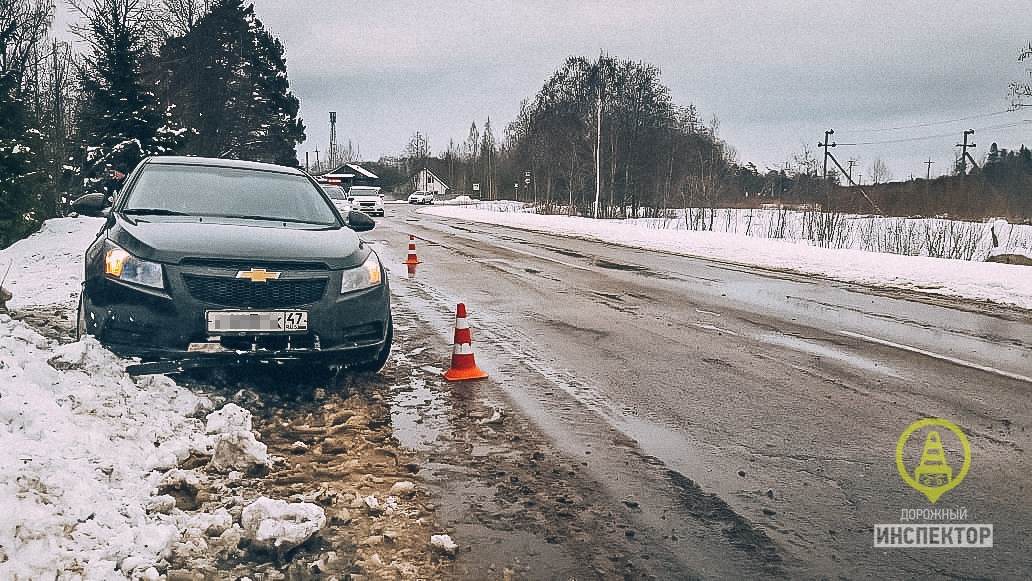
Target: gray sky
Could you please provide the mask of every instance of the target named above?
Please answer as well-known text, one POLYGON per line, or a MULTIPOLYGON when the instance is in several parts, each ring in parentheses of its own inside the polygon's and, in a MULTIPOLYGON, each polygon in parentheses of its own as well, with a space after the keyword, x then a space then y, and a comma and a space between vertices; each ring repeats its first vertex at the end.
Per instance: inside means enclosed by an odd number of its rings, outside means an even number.
POLYGON ((416 130, 428 136, 432 152, 444 152, 450 139, 463 142, 474 120, 480 129, 489 117, 497 138, 518 112, 520 101, 531 98, 571 54, 595 59, 601 50, 614 57, 656 65, 678 105, 695 104, 703 120, 719 119, 719 135, 738 151, 739 162, 753 162, 761 169, 780 166, 807 146, 815 153, 826 129, 834 129, 836 142, 869 144, 834 148, 838 160, 857 159, 857 173, 864 174, 875 159, 883 159, 896 179, 925 175, 929 158, 933 175, 948 171, 964 129, 976 129, 974 157, 982 158, 993 140, 1006 149, 1032 143, 1032 110, 1008 113, 1007 83, 1022 77, 1032 62, 1018 63, 1017 50, 1032 39, 1032 19, 1026 2, 966 2, 911 0, 867 0, 863 2, 760 0, 733 2, 674 0, 613 1, 383 0, 374 2, 254 0, 259 19, 285 44, 289 79, 300 100, 309 139, 298 148, 303 164, 306 152, 325 151, 329 140, 329 110, 338 112, 338 143, 352 142, 365 160, 400 153, 416 130))

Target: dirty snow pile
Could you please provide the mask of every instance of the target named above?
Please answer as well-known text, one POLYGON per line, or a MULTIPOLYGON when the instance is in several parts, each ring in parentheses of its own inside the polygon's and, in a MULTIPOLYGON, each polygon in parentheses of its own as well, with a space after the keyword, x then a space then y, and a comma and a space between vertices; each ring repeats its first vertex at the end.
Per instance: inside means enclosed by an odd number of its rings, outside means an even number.
MULTIPOLYGON (((822 248, 788 240, 764 238, 726 232, 658 228, 636 220, 595 220, 590 218, 533 214, 511 201, 470 205, 448 205, 419 210, 436 215, 501 225, 572 237, 770 268, 783 269, 880 287, 905 289, 977 300, 986 300, 1032 309, 1032 267, 1008 264, 870 252, 853 248, 822 248)), ((1028 238, 1026 228, 1022 227, 1022 237, 1028 238)), ((1032 249, 1026 248, 1021 251, 1032 255, 1032 249)))
MULTIPOLYGON (((64 346, 5 314, 0 314, 0 516, 0 579, 158 579, 174 558, 181 563, 205 556, 222 545, 235 549, 241 538, 260 546, 290 548, 304 541, 325 523, 321 507, 292 505, 261 498, 232 517, 223 507, 211 512, 186 512, 177 507, 174 491, 191 490, 195 493, 209 483, 209 472, 226 479, 272 462, 252 433, 250 413, 231 403, 216 411, 212 400, 180 386, 164 376, 129 377, 124 371, 126 362, 106 350, 91 336, 64 346), (209 471, 180 469, 181 464, 191 457, 210 458, 209 471)), ((37 234, 0 252, 0 269, 12 264, 6 285, 16 295, 8 305, 16 309, 30 305, 67 311, 74 309, 82 274, 82 253, 98 229, 95 219, 53 219, 37 234)))
POLYGON ((137 565, 153 565, 166 556, 179 536, 178 527, 164 515, 151 513, 154 491, 165 474, 194 449, 205 449, 203 424, 191 418, 210 404, 162 377, 148 376, 135 383, 122 371, 123 363, 91 338, 60 347, 4 314, 0 316, 0 467, 0 508, 6 516, 0 525, 0 577, 33 579, 46 577, 100 579, 111 577, 117 567, 130 571, 137 565))

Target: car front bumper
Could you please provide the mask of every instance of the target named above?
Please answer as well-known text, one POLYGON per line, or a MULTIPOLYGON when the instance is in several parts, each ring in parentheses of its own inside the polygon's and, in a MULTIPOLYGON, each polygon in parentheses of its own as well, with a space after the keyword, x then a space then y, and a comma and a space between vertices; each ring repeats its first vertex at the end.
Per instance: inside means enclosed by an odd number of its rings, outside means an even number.
POLYGON ((333 364, 359 363, 374 358, 386 344, 390 317, 389 287, 385 282, 372 288, 340 294, 340 274, 328 273, 324 292, 318 301, 303 304, 262 308, 249 308, 206 302, 195 297, 187 288, 182 277, 172 272, 166 291, 158 292, 127 285, 101 277, 90 279, 84 284, 80 316, 85 332, 96 335, 103 345, 122 357, 138 357, 146 361, 173 360, 219 363, 300 361, 333 364), (207 330, 206 311, 235 311, 304 310, 308 316, 308 329, 303 331, 213 333, 207 330))

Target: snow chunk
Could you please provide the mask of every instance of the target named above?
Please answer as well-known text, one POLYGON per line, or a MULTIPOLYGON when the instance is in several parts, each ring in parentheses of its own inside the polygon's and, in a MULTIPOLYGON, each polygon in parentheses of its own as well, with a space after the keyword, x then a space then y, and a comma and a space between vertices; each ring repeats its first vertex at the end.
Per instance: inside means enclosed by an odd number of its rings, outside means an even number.
POLYGON ((455 555, 458 549, 458 545, 451 539, 450 535, 444 534, 440 535, 431 535, 431 543, 432 547, 448 555, 455 555))
POLYGON ((315 534, 325 525, 326 519, 323 508, 311 503, 293 503, 261 497, 243 509, 240 521, 246 538, 251 539, 254 545, 260 549, 276 551, 283 554, 302 544, 315 534))
POLYGON ((252 473, 270 465, 266 445, 256 440, 252 432, 239 430, 234 432, 218 434, 215 441, 214 452, 210 463, 213 468, 220 472, 229 472, 235 470, 252 473))
POLYGON ((219 410, 208 415, 206 430, 208 434, 223 434, 241 430, 250 432, 252 429, 252 413, 234 403, 229 403, 219 410))

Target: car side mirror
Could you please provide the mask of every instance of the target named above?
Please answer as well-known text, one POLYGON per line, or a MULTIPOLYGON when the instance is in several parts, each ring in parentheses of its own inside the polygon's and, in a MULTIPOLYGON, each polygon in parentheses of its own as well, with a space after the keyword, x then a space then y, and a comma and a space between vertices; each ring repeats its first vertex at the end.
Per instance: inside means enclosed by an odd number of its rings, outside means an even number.
POLYGON ((106 215, 106 210, 108 198, 106 194, 102 193, 90 193, 79 197, 70 203, 71 210, 83 215, 95 217, 102 217, 106 215))
POLYGON ((347 218, 347 225, 356 232, 364 232, 372 230, 375 225, 375 221, 371 217, 364 213, 359 211, 349 211, 347 218))

